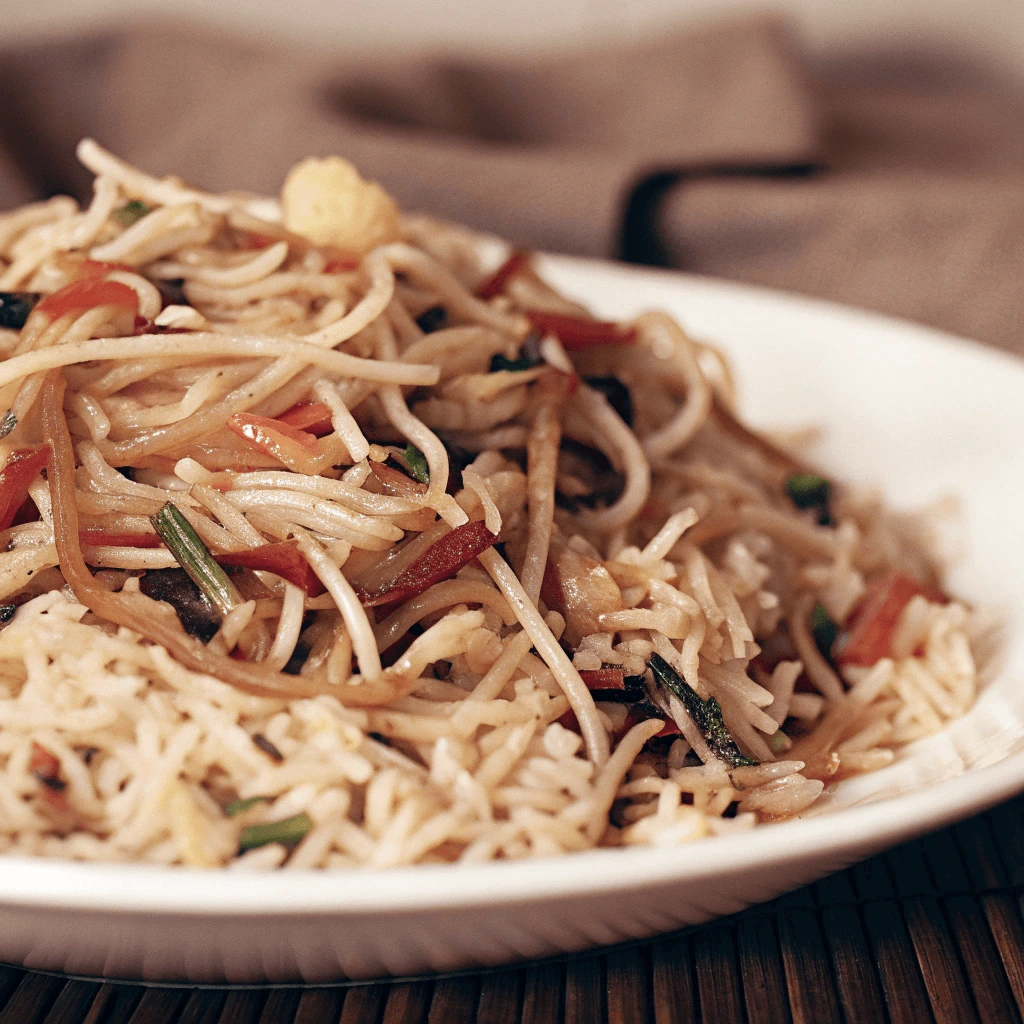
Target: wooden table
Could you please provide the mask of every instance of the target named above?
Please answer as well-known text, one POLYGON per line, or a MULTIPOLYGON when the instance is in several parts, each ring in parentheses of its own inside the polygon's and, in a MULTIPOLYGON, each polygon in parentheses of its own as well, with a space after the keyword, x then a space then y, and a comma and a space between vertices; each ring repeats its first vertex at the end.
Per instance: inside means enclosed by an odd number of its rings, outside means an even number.
POLYGON ((990 1024, 1020 1021, 1024 1003, 1024 933, 1021 898, 1024 887, 1024 797, 960 825, 908 844, 765 906, 656 940, 538 964, 449 977, 354 985, 250 988, 152 987, 74 979, 0 967, 0 1024, 370 1024, 681 1024, 692 1021, 704 1024, 831 1024, 891 1021, 895 1024, 990 1024))

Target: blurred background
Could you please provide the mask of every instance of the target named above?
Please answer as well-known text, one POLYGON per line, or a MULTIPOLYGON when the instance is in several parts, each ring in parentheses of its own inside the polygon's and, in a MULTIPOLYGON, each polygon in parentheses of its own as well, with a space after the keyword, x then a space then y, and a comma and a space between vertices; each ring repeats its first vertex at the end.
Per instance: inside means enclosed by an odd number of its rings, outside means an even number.
POLYGON ((789 14, 808 48, 823 59, 844 49, 880 46, 933 46, 961 51, 1010 71, 1024 73, 1024 6, 1017 0, 797 0, 560 0, 520 0, 515 5, 491 0, 341 0, 302 0, 287 5, 273 0, 130 0, 38 0, 30 4, 6 3, 0 39, 24 38, 44 32, 73 32, 147 15, 162 18, 196 18, 213 24, 302 41, 321 41, 326 37, 348 46, 401 47, 427 45, 464 50, 487 48, 514 49, 604 39, 639 38, 692 20, 765 9, 789 14))
POLYGON ((220 0, 40 0, 6 4, 0 24, 0 206, 6 208, 60 191, 88 201, 90 181, 73 160, 74 142, 87 134, 153 173, 177 173, 210 189, 239 188, 274 194, 289 165, 307 154, 341 153, 388 187, 405 207, 468 223, 526 246, 661 265, 802 292, 896 314, 1023 353, 1024 187, 1024 4, 1019 0, 569 0, 474 1, 456 0, 220 0))

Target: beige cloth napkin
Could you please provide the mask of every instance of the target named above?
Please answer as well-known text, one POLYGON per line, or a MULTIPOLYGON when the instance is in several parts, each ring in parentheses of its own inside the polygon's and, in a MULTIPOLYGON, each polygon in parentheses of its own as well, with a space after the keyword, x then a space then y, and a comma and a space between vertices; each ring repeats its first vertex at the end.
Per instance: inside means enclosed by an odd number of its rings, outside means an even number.
POLYGON ((61 190, 88 198, 88 177, 73 162, 74 141, 86 134, 154 173, 177 173, 209 188, 275 192, 290 164, 308 154, 341 153, 388 187, 403 204, 498 233, 524 245, 597 256, 622 256, 824 296, 907 316, 1024 352, 1021 330, 1024 296, 1017 284, 1024 262, 1024 108, 1015 98, 969 79, 956 86, 950 68, 848 69, 807 69, 782 21, 761 16, 699 27, 632 47, 474 60, 434 54, 390 56, 257 43, 191 27, 153 26, 17 48, 0 56, 0 206, 61 190))

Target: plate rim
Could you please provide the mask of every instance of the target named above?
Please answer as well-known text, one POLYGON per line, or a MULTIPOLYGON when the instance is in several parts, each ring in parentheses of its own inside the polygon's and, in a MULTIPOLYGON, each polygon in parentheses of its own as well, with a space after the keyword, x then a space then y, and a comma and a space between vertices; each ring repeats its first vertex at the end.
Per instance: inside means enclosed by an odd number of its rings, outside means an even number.
POLYGON ((1024 751, 1018 751, 995 764, 903 794, 809 818, 799 818, 759 827, 756 863, 751 862, 750 831, 702 839, 681 847, 662 849, 647 847, 596 849, 573 855, 514 862, 493 862, 469 865, 420 865, 382 869, 315 869, 275 873, 230 872, 138 863, 86 862, 4 855, 5 867, 25 870, 39 884, 11 885, 10 870, 0 877, 0 906, 95 913, 216 918, 403 914, 448 909, 480 909, 492 906, 602 895, 729 875, 755 867, 760 870, 805 856, 819 857, 859 848, 850 862, 983 811, 1024 790, 1024 751), (114 892, 94 892, 89 884, 72 891, 67 875, 76 873, 84 883, 107 883, 114 892), (324 879, 359 881, 363 885, 338 893, 324 879), (276 879, 283 893, 253 885, 253 881, 276 879), (455 874, 459 884, 448 889, 435 884, 455 874), (891 822, 884 830, 876 821, 881 811, 891 822), (184 898, 200 896, 206 905, 189 905, 184 898), (831 825, 827 839, 820 838, 823 821, 831 825), (707 857, 685 856, 692 851, 707 853, 707 857), (806 836, 816 841, 800 849, 806 836))
MULTIPOLYGON (((720 277, 663 267, 651 267, 606 259, 539 252, 535 254, 540 269, 549 267, 555 271, 584 269, 599 273, 611 271, 618 275, 657 280, 664 284, 678 284, 772 304, 781 304, 788 308, 860 322, 878 329, 896 331, 913 336, 913 343, 921 342, 934 343, 969 359, 991 360, 1016 373, 1024 373, 1024 357, 1003 348, 903 317, 816 296, 785 288, 777 288, 720 277)), ((599 304, 598 300, 590 299, 590 304, 599 304)))

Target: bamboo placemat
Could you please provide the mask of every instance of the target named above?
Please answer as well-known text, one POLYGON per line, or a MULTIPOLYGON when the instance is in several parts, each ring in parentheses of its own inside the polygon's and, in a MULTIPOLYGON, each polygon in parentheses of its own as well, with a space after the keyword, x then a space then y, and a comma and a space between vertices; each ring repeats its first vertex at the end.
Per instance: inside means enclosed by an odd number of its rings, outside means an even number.
POLYGON ((474 1024, 734 1024, 876 1024, 991 1024, 1020 1021, 1024 1003, 1024 797, 967 822, 903 846, 769 904, 660 939, 549 962, 436 979, 315 987, 231 988, 151 987, 74 979, 0 966, 0 1024, 474 1024))

